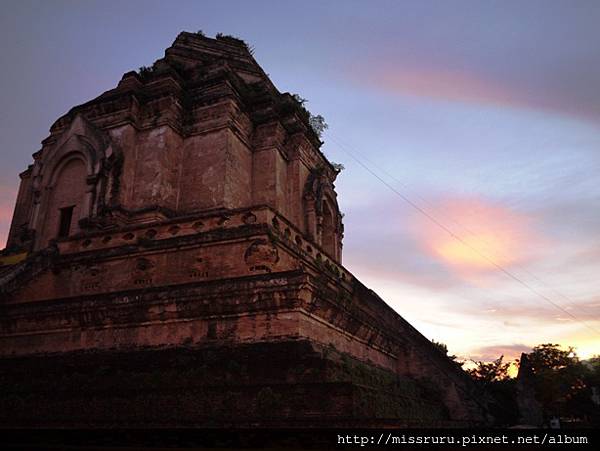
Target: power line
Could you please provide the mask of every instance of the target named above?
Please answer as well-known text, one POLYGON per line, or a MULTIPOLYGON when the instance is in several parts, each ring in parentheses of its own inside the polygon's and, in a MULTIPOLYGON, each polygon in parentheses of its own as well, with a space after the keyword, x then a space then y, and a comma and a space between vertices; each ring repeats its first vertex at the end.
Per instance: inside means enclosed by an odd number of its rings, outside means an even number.
POLYGON ((362 167, 412 207, 459 242, 485 260, 501 272, 527 289, 571 318, 575 321, 580 323, 596 334, 600 334, 596 329, 590 326, 537 290, 535 289, 491 258, 484 254, 464 240, 445 225, 433 216, 395 188, 365 164, 337 140, 332 137, 330 138, 348 155, 362 167))
MULTIPOLYGON (((547 283, 527 269, 517 264, 518 268, 538 283, 545 286, 548 289, 569 303, 574 307, 579 309, 590 316, 595 315, 585 307, 578 305, 566 295, 547 283)), ((400 180, 372 160, 361 154, 361 158, 369 163, 377 169, 386 175, 395 182, 401 185, 407 190, 411 190, 410 186, 400 180)), ((463 224, 459 223, 450 216, 445 217, 456 226, 460 228, 468 234, 475 235, 475 232, 463 224)), ((429 202, 417 193, 413 191, 413 196, 431 209, 436 210, 429 202)), ((345 147, 353 147, 348 144, 343 142, 338 137, 332 138, 343 151, 345 147)), ((489 246, 491 244, 484 238, 480 240, 489 246)), ((583 319, 579 321, 585 322, 583 319)))

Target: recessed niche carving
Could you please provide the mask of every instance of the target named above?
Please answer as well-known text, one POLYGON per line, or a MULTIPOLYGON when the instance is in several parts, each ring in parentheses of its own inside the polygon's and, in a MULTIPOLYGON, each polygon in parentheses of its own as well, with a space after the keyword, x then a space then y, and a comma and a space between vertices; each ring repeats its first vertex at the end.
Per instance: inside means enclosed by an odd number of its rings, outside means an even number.
POLYGON ((193 269, 189 271, 189 277, 192 278, 208 278, 209 274, 208 271, 201 271, 193 269))
POLYGON ((124 234, 122 238, 127 241, 131 240, 136 236, 132 233, 130 232, 125 234, 124 234))
POLYGON ((147 271, 151 269, 155 266, 153 262, 150 260, 146 258, 138 258, 136 262, 136 269, 139 271, 147 271))
POLYGON ((112 236, 110 235, 105 236, 102 240, 102 243, 105 244, 109 243, 112 239, 112 236))
POLYGON ((204 225, 205 224, 201 221, 196 221, 192 226, 193 229, 198 232, 199 231, 203 229, 204 225))
POLYGON ((82 291, 92 291, 96 290, 100 288, 100 283, 95 281, 91 281, 93 282, 86 282, 88 283, 83 282, 81 286, 82 291))
POLYGON ((255 265, 257 266, 253 266, 249 269, 252 271, 264 271, 269 273, 273 271, 271 269, 269 266, 263 265, 255 265))
POLYGON ((257 219, 255 215, 251 213, 248 213, 242 217, 243 222, 246 224, 255 224, 257 219))
POLYGON ((207 278, 209 274, 207 269, 207 265, 204 258, 200 255, 196 255, 193 259, 188 273, 190 278, 207 278))
POLYGON ((135 279, 134 282, 135 285, 148 285, 152 284, 152 278, 144 278, 142 279, 135 279))
POLYGON ((80 287, 82 291, 94 291, 100 289, 101 283, 103 279, 105 272, 105 268, 100 265, 81 266, 81 276, 80 287))
POLYGON ((85 274, 90 277, 95 277, 99 275, 101 271, 101 267, 96 265, 88 267, 84 270, 85 274))
POLYGON ((177 235, 180 231, 181 230, 179 226, 175 225, 168 229, 168 232, 172 235, 177 235))
POLYGON ((89 247, 92 243, 93 242, 89 239, 87 239, 83 241, 81 245, 84 249, 85 248, 89 247))
POLYGON ((150 229, 146 231, 145 236, 145 237, 149 239, 153 239, 157 234, 158 232, 154 229, 150 229))
POLYGON ((251 271, 257 271, 262 270, 270 272, 275 264, 279 261, 278 249, 270 242, 264 239, 258 239, 253 241, 247 249, 244 255, 244 259, 246 263, 251 271))
POLYGON ((150 285, 153 283, 153 278, 154 272, 156 265, 154 261, 148 258, 142 257, 133 260, 133 268, 131 276, 133 281, 134 285, 143 285, 141 286, 150 285))

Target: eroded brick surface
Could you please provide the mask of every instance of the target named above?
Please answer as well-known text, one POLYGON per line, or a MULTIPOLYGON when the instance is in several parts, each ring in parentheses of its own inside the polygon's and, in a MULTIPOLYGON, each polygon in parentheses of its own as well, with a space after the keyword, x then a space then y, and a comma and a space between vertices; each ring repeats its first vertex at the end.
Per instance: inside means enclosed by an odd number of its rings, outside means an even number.
POLYGON ((337 173, 319 150, 321 143, 308 124, 307 112, 288 94, 280 94, 241 42, 225 38, 215 40, 183 32, 150 70, 125 74, 118 86, 56 120, 32 164, 23 174, 8 242, 0 268, 0 377, 7 390, 0 400, 4 419, 14 425, 202 425, 251 422, 269 425, 331 424, 460 425, 485 423, 485 408, 468 377, 433 347, 431 343, 341 265, 343 228, 334 186, 337 173), (63 209, 72 207, 72 218, 62 236, 63 209))

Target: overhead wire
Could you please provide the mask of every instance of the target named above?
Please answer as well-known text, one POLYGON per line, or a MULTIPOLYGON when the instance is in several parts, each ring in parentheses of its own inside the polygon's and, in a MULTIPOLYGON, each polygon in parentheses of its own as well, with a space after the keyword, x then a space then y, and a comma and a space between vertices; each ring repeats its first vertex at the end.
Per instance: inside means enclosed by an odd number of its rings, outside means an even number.
POLYGON ((435 217, 389 183, 356 156, 333 136, 330 134, 331 140, 345 153, 363 168, 414 209, 457 241, 486 261, 502 273, 519 284, 538 297, 568 316, 574 321, 583 325, 595 334, 600 335, 600 332, 555 302, 547 296, 537 290, 497 262, 466 241, 435 217))
MULTIPOLYGON (((519 269, 538 283, 546 286, 546 288, 569 303, 574 307, 584 311, 589 316, 595 315, 585 307, 578 304, 569 297, 546 282, 526 268, 519 265, 516 265, 519 269)), ((361 154, 362 158, 395 182, 401 185, 407 190, 411 190, 411 188, 405 183, 373 161, 361 154)), ((450 216, 445 216, 445 218, 471 236, 477 234, 471 229, 455 220, 450 216)), ((436 210, 436 207, 432 206, 429 202, 413 190, 413 196, 432 210, 436 210)), ((331 139, 344 151, 344 147, 353 147, 346 143, 345 143, 337 137, 331 139)), ((488 246, 491 246, 485 237, 479 240, 488 246)))

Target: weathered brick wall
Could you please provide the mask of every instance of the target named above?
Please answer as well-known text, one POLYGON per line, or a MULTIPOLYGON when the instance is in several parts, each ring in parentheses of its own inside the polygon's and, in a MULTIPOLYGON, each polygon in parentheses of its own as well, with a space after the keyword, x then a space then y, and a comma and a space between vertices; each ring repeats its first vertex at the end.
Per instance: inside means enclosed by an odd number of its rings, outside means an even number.
POLYGON ((475 421, 483 409, 471 401, 473 388, 466 376, 394 311, 344 269, 325 257, 279 216, 276 226, 266 227, 264 223, 275 222, 277 216, 271 209, 241 211, 234 214, 212 216, 137 228, 120 236, 101 235, 63 242, 53 263, 31 280, 9 294, 1 310, 0 355, 9 356, 92 350, 130 350, 161 347, 202 346, 211 343, 256 343, 295 339, 305 339, 334 349, 365 363, 414 380, 431 379, 434 386, 444 388, 446 406, 453 420, 475 421))
MULTIPOLYGON (((208 39, 191 34, 182 34, 152 69, 140 74, 126 73, 118 86, 87 103, 74 108, 56 121, 35 160, 30 177, 25 176, 15 215, 15 224, 31 231, 34 239, 33 250, 43 249, 56 237, 55 219, 57 208, 68 197, 85 198, 84 208, 76 217, 90 233, 98 226, 148 222, 149 208, 169 217, 187 215, 218 208, 234 209, 262 205, 269 205, 317 243, 322 243, 314 223, 310 231, 306 222, 305 185, 311 171, 320 170, 324 183, 332 187, 336 172, 319 150, 320 142, 308 124, 308 115, 290 96, 279 93, 242 44, 208 39), (87 171, 58 177, 57 186, 63 186, 66 191, 51 196, 46 193, 52 188, 55 169, 62 158, 68 159, 77 153, 83 159, 87 171)), ((18 230, 14 226, 10 235, 10 243, 32 251, 30 244, 18 240, 18 230)), ((328 250, 334 259, 340 261, 340 252, 328 250)), ((337 219, 340 215, 334 201, 332 205, 337 219)))
MULTIPOLYGON (((29 251, 29 258, 0 272, 0 356, 6 370, 2 373, 21 395, 0 399, 24 423, 46 424, 53 408, 66 412, 56 424, 75 424, 85 396, 97 403, 78 420, 100 425, 112 421, 111 411, 126 424, 143 421, 159 424, 204 424, 217 405, 238 405, 260 420, 260 403, 280 401, 276 422, 316 418, 350 419, 392 417, 406 426, 409 417, 430 421, 480 422, 484 415, 467 377, 409 324, 340 265, 342 226, 333 183, 337 173, 319 150, 320 142, 308 123, 308 114, 290 95, 279 93, 242 43, 183 33, 150 70, 125 74, 117 87, 74 109, 55 122, 31 170, 24 175, 9 241, 16 245, 10 252, 29 251), (221 345, 220 361, 250 348, 260 363, 239 380, 213 365, 187 398, 183 398, 196 374, 178 369, 183 381, 170 390, 170 360, 161 360, 159 349, 203 354, 206 347, 221 345), (116 397, 92 385, 58 398, 52 390, 37 390, 47 376, 39 374, 20 387, 20 370, 9 369, 18 360, 28 369, 38 362, 68 387, 76 386, 81 371, 103 386, 92 370, 93 362, 111 361, 113 386, 121 369, 131 381, 140 381, 140 393, 126 383, 116 397), (56 239, 59 208, 76 204, 71 236, 56 239), (268 351, 278 344, 289 352, 269 377, 268 351), (150 355, 158 358, 156 372, 127 366, 127 359, 139 362, 150 355), (181 415, 174 418, 163 416, 174 404, 182 403, 181 415), (74 370, 62 371, 47 355, 58 356, 74 370), (229 384, 214 385, 210 378, 224 378, 229 384), (162 381, 153 394, 154 377, 162 381), (29 404, 27 390, 36 393, 29 404), (296 347, 298 341, 310 347, 296 347)), ((234 415, 225 408, 223 418, 234 415)))
POLYGON ((38 239, 41 244, 41 247, 45 247, 49 241, 57 236, 60 218, 60 209, 67 207, 74 206, 70 229, 72 234, 77 234, 80 230, 78 221, 84 214, 87 187, 86 180, 86 169, 84 161, 79 158, 71 158, 64 165, 57 169, 54 175, 54 181, 46 191, 44 196, 43 201, 47 206, 45 215, 38 233, 38 239))

